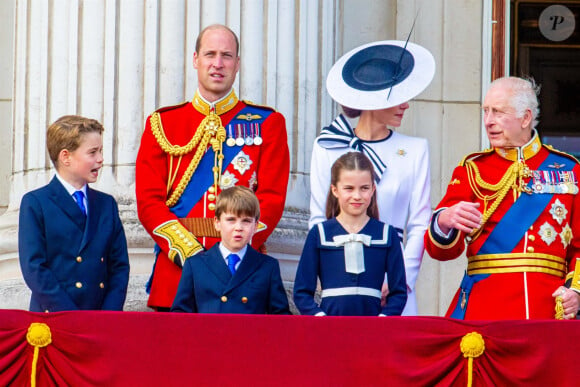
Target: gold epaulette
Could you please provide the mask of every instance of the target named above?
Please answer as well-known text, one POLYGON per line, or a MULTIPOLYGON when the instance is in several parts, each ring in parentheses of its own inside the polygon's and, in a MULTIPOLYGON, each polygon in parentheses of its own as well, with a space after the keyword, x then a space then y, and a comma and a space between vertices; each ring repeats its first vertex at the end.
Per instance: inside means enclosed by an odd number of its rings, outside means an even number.
POLYGON ((549 150, 549 151, 568 158, 579 164, 580 164, 580 162, 577 158, 570 154, 560 150, 556 149, 552 146, 547 144, 543 144, 544 147, 549 150))
POLYGON ((472 153, 467 155, 460 161, 459 166, 465 166, 466 161, 469 160, 473 160, 478 157, 491 153, 494 151, 492 148, 490 148, 477 152, 472 153))
POLYGON ((189 103, 189 101, 187 101, 174 105, 162 107, 156 110, 155 112, 160 113, 172 110, 183 107, 189 103))
POLYGON ((258 104, 248 100, 243 100, 243 102, 247 105, 268 110, 275 112, 277 111, 272 107, 265 105, 258 104))

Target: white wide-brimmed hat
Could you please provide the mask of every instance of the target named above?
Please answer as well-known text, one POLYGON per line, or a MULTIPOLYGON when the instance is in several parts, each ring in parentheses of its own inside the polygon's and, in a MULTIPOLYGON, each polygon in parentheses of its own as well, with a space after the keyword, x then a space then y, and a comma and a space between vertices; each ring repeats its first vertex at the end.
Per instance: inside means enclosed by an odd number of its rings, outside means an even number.
POLYGON ((414 43, 394 40, 388 40, 370 43, 357 47, 340 58, 332 67, 327 78, 326 87, 331 97, 340 105, 359 110, 377 110, 399 105, 410 100, 418 95, 430 84, 435 72, 435 62, 431 53, 426 49, 414 43))

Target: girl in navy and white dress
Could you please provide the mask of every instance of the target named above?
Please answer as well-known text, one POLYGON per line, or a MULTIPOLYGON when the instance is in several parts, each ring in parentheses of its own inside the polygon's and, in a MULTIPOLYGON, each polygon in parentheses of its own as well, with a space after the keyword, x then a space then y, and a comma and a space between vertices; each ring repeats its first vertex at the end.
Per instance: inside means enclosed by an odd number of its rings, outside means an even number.
POLYGON ((407 290, 401 240, 394 228, 378 220, 373 166, 367 157, 361 152, 348 152, 337 159, 331 168, 331 185, 328 193, 326 211, 327 220, 316 225, 309 231, 297 270, 294 288, 294 301, 301 314, 310 315, 363 316, 382 316, 401 315, 407 299, 407 290), (389 290, 385 305, 381 307, 381 291, 386 272, 389 290), (318 278, 320 281, 322 291, 320 306, 315 299, 318 278))

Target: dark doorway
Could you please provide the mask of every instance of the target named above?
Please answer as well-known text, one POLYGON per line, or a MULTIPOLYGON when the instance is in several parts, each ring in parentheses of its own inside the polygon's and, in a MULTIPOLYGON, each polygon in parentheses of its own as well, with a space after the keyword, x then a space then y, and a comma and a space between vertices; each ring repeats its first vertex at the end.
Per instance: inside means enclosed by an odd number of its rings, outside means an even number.
POLYGON ((540 100, 540 122, 537 128, 544 142, 579 157, 580 151, 580 1, 529 1, 511 0, 511 65, 510 74, 518 76, 532 76, 541 87, 540 100))

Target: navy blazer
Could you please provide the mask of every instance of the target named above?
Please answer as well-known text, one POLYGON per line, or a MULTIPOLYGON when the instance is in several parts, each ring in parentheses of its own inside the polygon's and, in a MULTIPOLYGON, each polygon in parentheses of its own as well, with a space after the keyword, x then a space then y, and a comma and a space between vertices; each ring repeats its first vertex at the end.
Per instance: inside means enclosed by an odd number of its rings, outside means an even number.
POLYGON ((219 249, 219 245, 215 244, 209 251, 198 254, 186 260, 183 269, 181 278, 171 311, 178 312, 209 313, 254 314, 290 314, 287 296, 281 278, 279 264, 276 259, 258 252, 250 246, 234 275, 231 274, 219 249))
POLYGON ((48 185, 25 194, 21 202, 18 238, 20 263, 24 279, 32 292, 29 311, 98 310, 122 310, 126 295, 129 276, 129 264, 126 239, 115 199, 109 195, 87 187, 88 217, 84 216, 74 199, 55 176, 48 185))

